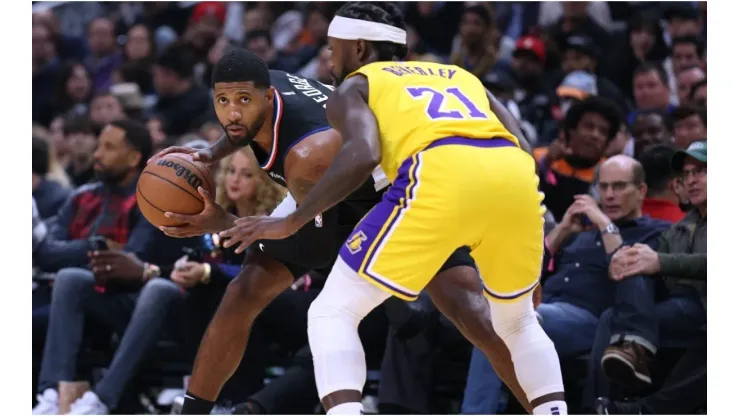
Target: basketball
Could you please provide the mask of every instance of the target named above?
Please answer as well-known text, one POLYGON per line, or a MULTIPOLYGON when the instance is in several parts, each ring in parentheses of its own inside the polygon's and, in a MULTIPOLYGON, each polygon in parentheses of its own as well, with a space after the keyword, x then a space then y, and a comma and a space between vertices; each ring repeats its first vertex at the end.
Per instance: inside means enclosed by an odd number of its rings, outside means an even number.
POLYGON ((137 203, 139 208, 146 219, 156 227, 165 226, 177 226, 182 225, 171 219, 165 217, 164 212, 170 212, 185 215, 192 215, 200 213, 204 207, 204 202, 198 191, 198 187, 202 187, 212 195, 214 186, 208 167, 202 163, 190 159, 189 155, 179 154, 168 154, 161 158, 149 163, 139 178, 136 191, 137 203))

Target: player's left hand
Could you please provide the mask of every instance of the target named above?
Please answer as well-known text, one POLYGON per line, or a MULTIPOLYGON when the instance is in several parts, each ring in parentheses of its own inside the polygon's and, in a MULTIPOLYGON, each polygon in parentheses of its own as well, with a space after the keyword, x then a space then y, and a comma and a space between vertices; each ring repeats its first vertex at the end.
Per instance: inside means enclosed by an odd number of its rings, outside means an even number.
POLYGON ((225 231, 219 233, 220 237, 227 239, 224 244, 226 248, 234 246, 241 243, 236 249, 236 253, 241 253, 250 245, 260 239, 277 240, 285 238, 295 233, 300 227, 296 225, 289 219, 291 217, 280 218, 264 216, 257 216, 255 217, 246 217, 240 218, 235 221, 235 226, 225 231))

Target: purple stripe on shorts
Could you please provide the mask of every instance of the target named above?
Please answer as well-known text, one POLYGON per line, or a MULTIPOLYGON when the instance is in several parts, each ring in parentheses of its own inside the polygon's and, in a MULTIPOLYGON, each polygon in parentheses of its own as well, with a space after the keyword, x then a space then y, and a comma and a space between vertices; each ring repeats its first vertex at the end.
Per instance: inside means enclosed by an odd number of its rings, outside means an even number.
POLYGON ((494 293, 484 286, 485 292, 491 296, 497 299, 506 300, 512 300, 520 297, 534 290, 539 282, 539 280, 532 285, 528 288, 510 295, 502 296, 494 293))
POLYGON ((439 139, 428 145, 425 150, 444 145, 464 145, 483 148, 505 147, 512 146, 516 147, 517 145, 513 142, 509 140, 497 137, 489 139, 474 139, 462 137, 456 137, 456 136, 439 139))
POLYGON ((340 249, 340 256, 354 271, 361 272, 387 288, 411 298, 416 298, 418 294, 408 292, 390 285, 382 280, 382 276, 377 276, 368 271, 372 258, 377 252, 385 239, 404 210, 408 208, 409 200, 413 199, 418 181, 419 155, 417 154, 405 160, 399 169, 397 177, 390 189, 384 194, 383 198, 357 226, 347 241, 340 249), (359 250, 351 250, 349 246, 351 241, 359 238, 361 241, 359 250), (376 242, 371 253, 367 249, 376 242), (367 258, 367 262, 363 270, 362 263, 367 258), (386 224, 385 230, 380 234, 386 224))

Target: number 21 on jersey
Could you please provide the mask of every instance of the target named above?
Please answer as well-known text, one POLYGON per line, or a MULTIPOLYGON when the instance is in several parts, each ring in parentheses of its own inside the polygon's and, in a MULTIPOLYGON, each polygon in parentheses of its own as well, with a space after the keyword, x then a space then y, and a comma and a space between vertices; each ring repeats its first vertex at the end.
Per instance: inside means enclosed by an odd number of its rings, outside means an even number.
POLYGON ((442 90, 426 87, 407 87, 406 90, 414 100, 427 99, 428 102, 426 111, 431 120, 455 119, 486 119, 487 115, 481 111, 456 87, 452 87, 442 90), (467 110, 466 114, 456 110, 445 111, 443 107, 447 100, 456 100, 463 104, 467 110))

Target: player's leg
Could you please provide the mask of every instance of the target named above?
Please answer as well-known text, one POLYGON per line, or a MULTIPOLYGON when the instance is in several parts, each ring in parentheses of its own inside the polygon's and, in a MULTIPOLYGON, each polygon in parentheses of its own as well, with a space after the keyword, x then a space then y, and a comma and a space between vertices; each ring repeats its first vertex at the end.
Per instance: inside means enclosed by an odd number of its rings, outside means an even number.
POLYGON ((405 300, 414 300, 439 269, 446 258, 459 244, 446 238, 452 225, 444 223, 444 209, 446 198, 434 181, 422 167, 421 156, 417 155, 404 162, 393 185, 378 204, 360 222, 340 250, 340 257, 335 264, 321 293, 309 310, 308 335, 313 355, 317 389, 327 414, 358 414, 362 411, 361 392, 366 378, 365 357, 357 330, 359 322, 374 308, 392 295, 405 300))
POLYGON ((252 325, 257 315, 279 294, 288 288, 294 281, 293 275, 284 264, 257 250, 249 250, 243 268, 237 277, 229 284, 217 310, 202 340, 194 365, 182 414, 208 414, 224 384, 237 368, 243 356, 252 325))
POLYGON ((481 205, 489 209, 489 222, 479 243, 472 252, 483 281, 485 294, 488 298, 494 330, 507 346, 510 352, 517 378, 533 408, 533 414, 567 414, 559 359, 553 344, 538 322, 534 309, 532 295, 539 282, 544 243, 542 197, 537 188, 537 180, 531 158, 518 148, 489 149, 497 163, 488 165, 486 176, 491 179, 481 205))
POLYGON ((516 377, 510 354, 506 345, 493 329, 488 302, 481 291, 480 277, 476 269, 475 264, 467 249, 461 248, 454 252, 428 285, 426 289, 435 305, 457 328, 472 344, 484 353, 500 378, 511 390, 523 407, 531 414, 532 408, 516 377))

